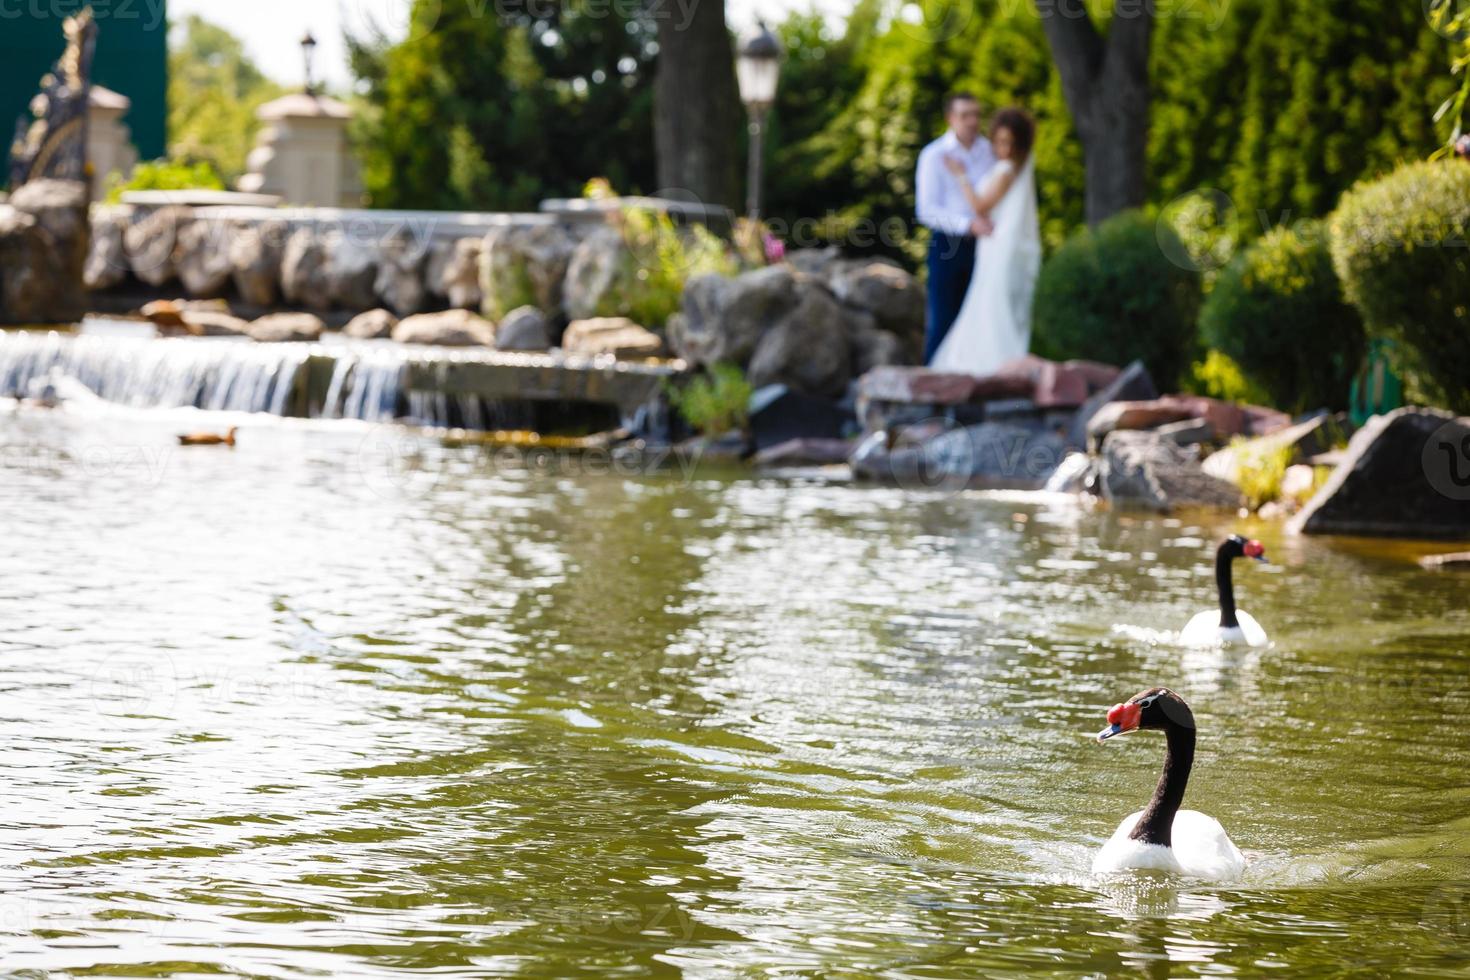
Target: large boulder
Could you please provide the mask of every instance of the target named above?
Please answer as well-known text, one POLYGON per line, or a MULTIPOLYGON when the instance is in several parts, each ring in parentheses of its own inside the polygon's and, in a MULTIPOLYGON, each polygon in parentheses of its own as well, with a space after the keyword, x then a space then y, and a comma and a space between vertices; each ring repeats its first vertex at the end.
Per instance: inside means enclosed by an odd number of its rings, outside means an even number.
POLYGON ((1231 483, 1205 473, 1201 467, 1196 452, 1151 432, 1115 431, 1105 438, 1097 465, 1096 487, 1100 497, 1117 506, 1167 513, 1182 509, 1205 508, 1237 509, 1244 503, 1240 490, 1231 483))
POLYGON ((480 281, 480 269, 483 240, 475 238, 463 238, 446 243, 440 243, 429 267, 428 278, 431 290, 446 298, 450 307, 478 310, 482 307, 483 296, 480 281))
POLYGON ((873 433, 854 454, 850 464, 857 475, 916 489, 961 489, 967 487, 1035 490, 1043 487, 1068 453, 1065 441, 1059 434, 1000 422, 985 422, 965 427, 939 427, 919 438, 910 437, 891 449, 883 433, 873 433))
POLYGON ((356 316, 343 328, 344 335, 355 339, 376 339, 389 338, 400 321, 391 311, 382 308, 367 311, 356 316))
POLYGON ((710 274, 693 277, 686 283, 680 315, 669 325, 670 344, 676 354, 692 364, 705 365, 728 362, 743 366, 749 362, 764 334, 798 305, 798 275, 785 264, 765 267, 731 278, 710 274))
POLYGON ((34 216, 0 205, 0 322, 26 324, 56 322, 60 319, 51 312, 60 300, 56 293, 56 281, 52 274, 59 261, 49 237, 42 230, 34 216))
POLYGON ((575 320, 568 325, 562 339, 562 348, 569 353, 590 355, 611 354, 620 359, 634 359, 659 356, 663 351, 662 338, 624 316, 575 320))
POLYGON ((243 302, 262 307, 276 305, 281 291, 282 264, 290 228, 286 222, 273 220, 261 222, 239 222, 230 237, 229 256, 232 277, 236 291, 243 302))
POLYGON ((362 240, 349 229, 343 233, 329 236, 325 243, 326 253, 326 267, 324 273, 327 283, 328 297, 332 306, 347 310, 368 310, 377 307, 376 283, 378 270, 378 258, 375 243, 362 240))
POLYGON ((311 228, 301 228, 293 232, 286 243, 281 263, 280 284, 285 300, 291 304, 319 310, 330 308, 330 285, 327 250, 322 238, 311 228))
POLYGON ((88 291, 103 291, 119 285, 127 279, 129 267, 124 240, 129 221, 124 214, 112 210, 98 215, 93 221, 90 251, 84 269, 84 282, 88 291))
POLYGON ((613 314, 620 279, 631 266, 631 257, 621 234, 615 228, 598 228, 577 244, 569 259, 562 288, 562 307, 570 319, 584 319, 613 314))
POLYGON ((855 260, 836 263, 829 267, 827 280, 835 296, 844 304, 871 313, 881 327, 893 332, 906 342, 916 344, 922 340, 926 314, 925 290, 915 277, 898 266, 883 260, 855 260))
POLYGON ((755 388, 772 384, 785 384, 799 391, 832 397, 842 396, 851 378, 852 358, 843 308, 824 288, 802 289, 798 304, 762 335, 749 361, 746 377, 755 388))
POLYGON ((213 298, 223 295, 232 278, 232 266, 229 252, 228 227, 220 223, 194 219, 179 230, 175 258, 177 274, 185 292, 190 296, 198 298, 213 298))
POLYGON ((318 317, 309 313, 280 313, 264 316, 250 323, 246 331, 251 338, 259 342, 314 342, 320 339, 324 329, 324 322, 318 317))
POLYGON ((470 311, 460 310, 449 310, 444 312, 414 315, 403 318, 392 331, 392 338, 396 342, 461 347, 492 347, 495 341, 495 329, 491 323, 470 311))
POLYGON ((538 352, 548 350, 552 345, 550 329, 546 315, 538 307, 527 305, 513 310, 502 319, 496 330, 496 347, 501 350, 538 352))
POLYGON ((376 293, 383 305, 402 316, 418 313, 427 305, 428 290, 425 281, 425 270, 428 254, 428 248, 404 233, 387 238, 379 248, 377 274, 375 284, 376 293))
POLYGON ((187 207, 169 206, 136 215, 124 234, 124 242, 132 273, 143 282, 157 288, 172 280, 176 275, 175 256, 181 230, 192 222, 192 212, 187 207))
POLYGON ((855 311, 848 311, 848 336, 853 362, 853 375, 860 377, 877 368, 901 365, 908 360, 906 345, 895 333, 879 328, 871 315, 855 311))
POLYGON ((84 272, 90 248, 91 230, 89 215, 89 192, 86 184, 80 181, 43 179, 29 182, 16 189, 9 198, 10 207, 35 218, 37 226, 50 240, 57 264, 52 273, 64 307, 57 312, 79 314, 83 311, 84 272))
MULTIPOLYGON (((532 305, 547 313, 555 313, 564 304, 564 282, 578 242, 565 230, 555 224, 528 226, 508 226, 491 231, 480 244, 479 261, 481 301, 486 315, 498 319, 521 306, 532 305)), ((593 235, 609 248, 621 245, 621 238, 609 228, 593 235)), ((579 295, 576 305, 580 315, 592 316, 597 304, 595 299, 589 304, 579 295)), ((591 268, 581 268, 578 276, 587 276, 591 268)), ((599 245, 597 252, 606 251, 599 245)))
POLYGON ((1351 439, 1344 459, 1331 477, 1288 526, 1296 533, 1382 536, 1419 539, 1470 540, 1470 419, 1431 409, 1406 408, 1370 419, 1351 439))

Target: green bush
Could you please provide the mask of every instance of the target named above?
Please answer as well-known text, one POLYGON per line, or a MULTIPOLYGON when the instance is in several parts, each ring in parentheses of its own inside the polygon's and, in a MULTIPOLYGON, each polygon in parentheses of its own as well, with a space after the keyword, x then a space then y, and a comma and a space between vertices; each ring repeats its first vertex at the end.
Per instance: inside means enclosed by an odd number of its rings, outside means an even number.
POLYGON ((1263 388, 1274 405, 1294 413, 1316 408, 1341 409, 1347 406, 1351 381, 1363 357, 1366 343, 1359 313, 1345 302, 1332 262, 1323 223, 1309 220, 1295 226, 1278 228, 1242 251, 1221 273, 1201 312, 1201 339, 1239 364, 1246 377, 1263 388))
POLYGON ((190 162, 165 159, 139 163, 126 183, 115 173, 111 176, 106 200, 110 203, 119 203, 124 192, 159 190, 225 190, 225 184, 215 167, 207 161, 190 162))
POLYGON ((1219 350, 1209 350, 1204 359, 1192 365, 1190 376, 1184 379, 1183 389, 1187 392, 1226 401, 1258 405, 1268 405, 1272 399, 1266 391, 1245 376, 1240 367, 1231 357, 1219 350))
POLYGON ((1370 335, 1394 341, 1403 363, 1398 365, 1412 399, 1444 404, 1458 411, 1470 411, 1470 165, 1453 159, 1438 162, 1408 164, 1379 180, 1359 185, 1345 195, 1331 218, 1331 248, 1333 263, 1348 300, 1359 309, 1370 335))
POLYGON ((1200 304, 1200 275, 1183 267, 1186 250, 1171 227, 1137 210, 1118 215, 1069 239, 1041 269, 1034 309, 1034 346, 1040 355, 1056 359, 1083 358, 1120 365, 1142 358, 1158 386, 1168 390, 1178 384, 1197 352, 1197 320, 1200 304))
POLYGON ((697 377, 681 388, 669 386, 670 401, 689 425, 704 436, 719 436, 731 431, 745 430, 748 420, 748 409, 752 388, 739 367, 732 364, 723 363, 710 366, 708 373, 697 377))

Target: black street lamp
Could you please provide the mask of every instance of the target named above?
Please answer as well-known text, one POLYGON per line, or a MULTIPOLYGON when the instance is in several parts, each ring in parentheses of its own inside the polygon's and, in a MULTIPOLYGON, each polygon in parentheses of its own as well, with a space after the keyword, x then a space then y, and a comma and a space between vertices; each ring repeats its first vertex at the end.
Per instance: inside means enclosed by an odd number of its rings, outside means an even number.
POLYGON ((736 67, 740 96, 749 117, 749 151, 747 193, 747 213, 752 220, 758 220, 760 211, 763 156, 763 138, 765 119, 775 100, 783 51, 781 43, 765 26, 763 22, 758 22, 758 31, 743 43, 737 53, 736 67))
POLYGON ((309 95, 316 95, 316 88, 313 72, 314 54, 318 42, 309 31, 300 42, 303 52, 305 71, 305 92, 309 95))

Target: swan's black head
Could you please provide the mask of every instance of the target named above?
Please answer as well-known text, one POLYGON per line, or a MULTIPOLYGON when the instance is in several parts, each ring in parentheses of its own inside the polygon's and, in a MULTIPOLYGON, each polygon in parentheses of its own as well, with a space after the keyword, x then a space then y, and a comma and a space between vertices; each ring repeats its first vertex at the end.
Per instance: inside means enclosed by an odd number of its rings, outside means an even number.
POLYGON ((1217 551, 1217 555, 1231 559, 1245 557, 1254 559, 1261 562, 1266 562, 1264 546, 1259 540, 1249 539, 1237 534, 1227 538, 1222 542, 1217 551))
POLYGON ((1166 688, 1158 687, 1137 694, 1127 702, 1115 705, 1107 713, 1108 727, 1097 734, 1099 743, 1114 736, 1145 730, 1195 729, 1195 723, 1189 706, 1180 696, 1166 688))

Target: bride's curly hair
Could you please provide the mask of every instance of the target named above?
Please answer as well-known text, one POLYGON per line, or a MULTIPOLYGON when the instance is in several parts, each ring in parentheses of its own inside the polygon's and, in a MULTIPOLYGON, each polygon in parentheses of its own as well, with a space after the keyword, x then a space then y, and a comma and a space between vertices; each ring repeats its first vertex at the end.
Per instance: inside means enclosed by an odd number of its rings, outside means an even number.
POLYGON ((1003 128, 1010 132, 1013 140, 1013 156, 1017 166, 1025 163, 1029 156, 1034 143, 1036 125, 1033 117, 1024 109, 1017 107, 1007 107, 996 112, 991 122, 990 133, 992 139, 997 131, 1003 128))

